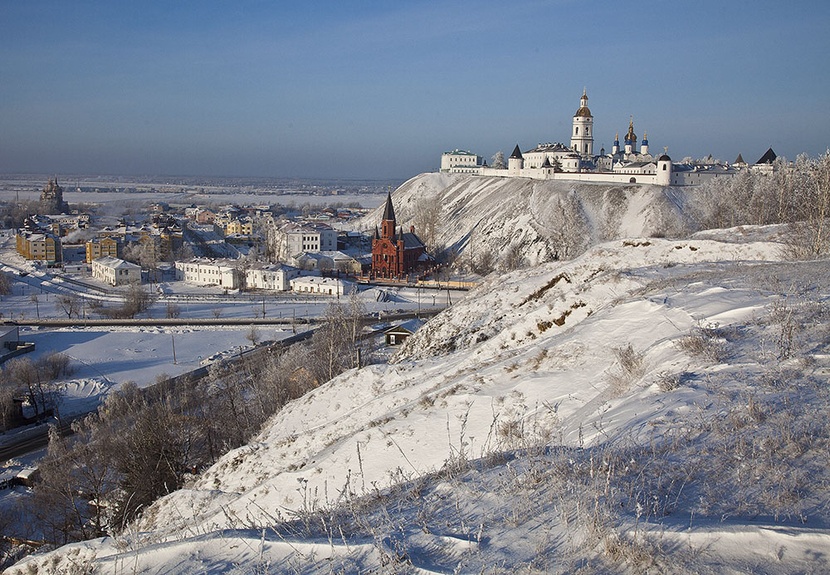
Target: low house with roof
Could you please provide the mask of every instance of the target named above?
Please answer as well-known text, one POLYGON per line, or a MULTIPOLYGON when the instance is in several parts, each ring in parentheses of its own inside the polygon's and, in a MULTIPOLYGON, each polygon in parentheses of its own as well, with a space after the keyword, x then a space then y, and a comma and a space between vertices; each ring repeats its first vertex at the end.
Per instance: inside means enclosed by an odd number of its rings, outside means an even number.
POLYGON ((92 277, 113 286, 127 285, 133 283, 141 283, 141 267, 135 264, 114 257, 106 256, 91 261, 92 277))
POLYGON ((343 296, 351 290, 352 284, 336 278, 313 276, 302 276, 290 280, 291 289, 295 292, 301 293, 343 296))
POLYGON ((415 318, 406 321, 398 325, 389 328, 384 331, 386 345, 392 346, 401 345, 424 324, 423 320, 415 318))
POLYGON ((324 251, 326 252, 303 253, 293 256, 290 261, 299 268, 312 271, 317 270, 323 272, 339 272, 357 274, 361 273, 362 267, 361 262, 349 255, 339 251, 324 251))

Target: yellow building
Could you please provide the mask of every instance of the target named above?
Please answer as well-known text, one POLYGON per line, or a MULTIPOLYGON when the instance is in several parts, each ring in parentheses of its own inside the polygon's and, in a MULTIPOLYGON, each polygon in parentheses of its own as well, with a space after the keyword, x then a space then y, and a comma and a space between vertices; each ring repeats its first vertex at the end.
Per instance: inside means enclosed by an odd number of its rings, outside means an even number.
POLYGON ((93 238, 85 244, 86 252, 86 262, 90 263, 94 260, 103 257, 119 258, 121 254, 120 244, 115 238, 109 237, 93 238))
POLYGON ((62 261, 61 242, 59 238, 50 233, 36 232, 21 230, 17 233, 16 244, 17 252, 26 259, 43 261, 50 265, 62 261))

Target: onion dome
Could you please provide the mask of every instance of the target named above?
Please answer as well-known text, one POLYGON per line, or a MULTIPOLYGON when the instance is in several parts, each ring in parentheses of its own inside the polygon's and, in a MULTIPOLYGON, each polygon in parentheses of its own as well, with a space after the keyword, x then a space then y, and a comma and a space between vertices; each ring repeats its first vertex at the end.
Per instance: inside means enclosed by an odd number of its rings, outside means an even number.
POLYGON ((585 117, 589 118, 592 117, 590 110, 587 106, 587 102, 588 98, 586 89, 584 89, 583 94, 580 100, 580 106, 574 115, 574 117, 585 117))
POLYGON ((637 137, 635 133, 634 134, 633 123, 633 118, 630 122, 628 133, 626 134, 625 139, 626 143, 632 143, 637 141, 637 137))

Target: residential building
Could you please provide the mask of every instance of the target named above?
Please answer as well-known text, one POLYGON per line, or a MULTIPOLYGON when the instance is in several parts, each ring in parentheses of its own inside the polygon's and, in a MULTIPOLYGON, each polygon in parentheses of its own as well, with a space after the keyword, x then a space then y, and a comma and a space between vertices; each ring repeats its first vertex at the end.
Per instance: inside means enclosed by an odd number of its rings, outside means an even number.
POLYGON ((228 289, 238 289, 240 285, 240 272, 236 266, 236 262, 227 260, 203 260, 195 259, 188 261, 175 263, 176 271, 176 279, 190 283, 206 286, 219 286, 228 289))
POLYGON ((113 286, 127 285, 133 283, 141 283, 141 269, 138 265, 113 257, 106 256, 95 259, 91 262, 92 273, 92 277, 113 286))
POLYGON ((353 257, 339 251, 325 251, 323 252, 310 253, 306 252, 292 256, 289 260, 292 264, 303 270, 317 270, 323 272, 335 272, 351 274, 357 274, 361 273, 362 267, 360 262, 353 257))
POLYGON ((324 252, 337 250, 337 231, 327 224, 317 222, 309 223, 288 222, 284 221, 271 229, 272 245, 274 256, 277 261, 286 262, 293 256, 306 252, 324 252))
POLYGON ((452 151, 443 153, 441 159, 441 166, 440 171, 447 173, 477 173, 478 169, 485 164, 482 157, 468 151, 456 149, 452 151))
POLYGON ((119 258, 121 255, 121 243, 115 237, 99 237, 85 242, 86 259, 86 263, 91 263, 93 260, 104 257, 119 258))
POLYGON ((61 242, 60 238, 53 234, 48 232, 43 232, 19 229, 16 238, 16 250, 23 257, 29 260, 36 260, 45 262, 48 265, 53 265, 62 261, 62 255, 61 242))
POLYGON ((353 286, 350 282, 346 282, 337 278, 313 276, 302 276, 290 280, 291 290, 298 293, 303 293, 329 295, 344 295, 350 291, 353 286))
POLYGON ((299 277, 301 271, 294 267, 281 264, 273 264, 252 268, 245 271, 245 285, 247 289, 255 289, 281 291, 289 291, 291 288, 290 280, 299 277))

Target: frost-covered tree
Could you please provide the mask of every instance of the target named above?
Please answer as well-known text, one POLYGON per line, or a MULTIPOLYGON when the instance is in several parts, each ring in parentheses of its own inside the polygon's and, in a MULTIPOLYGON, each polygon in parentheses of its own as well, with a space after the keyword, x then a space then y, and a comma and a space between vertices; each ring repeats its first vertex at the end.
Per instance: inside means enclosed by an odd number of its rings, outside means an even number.
POLYGON ((491 159, 491 167, 498 169, 504 169, 507 167, 504 155, 504 152, 500 150, 493 155, 491 159))

